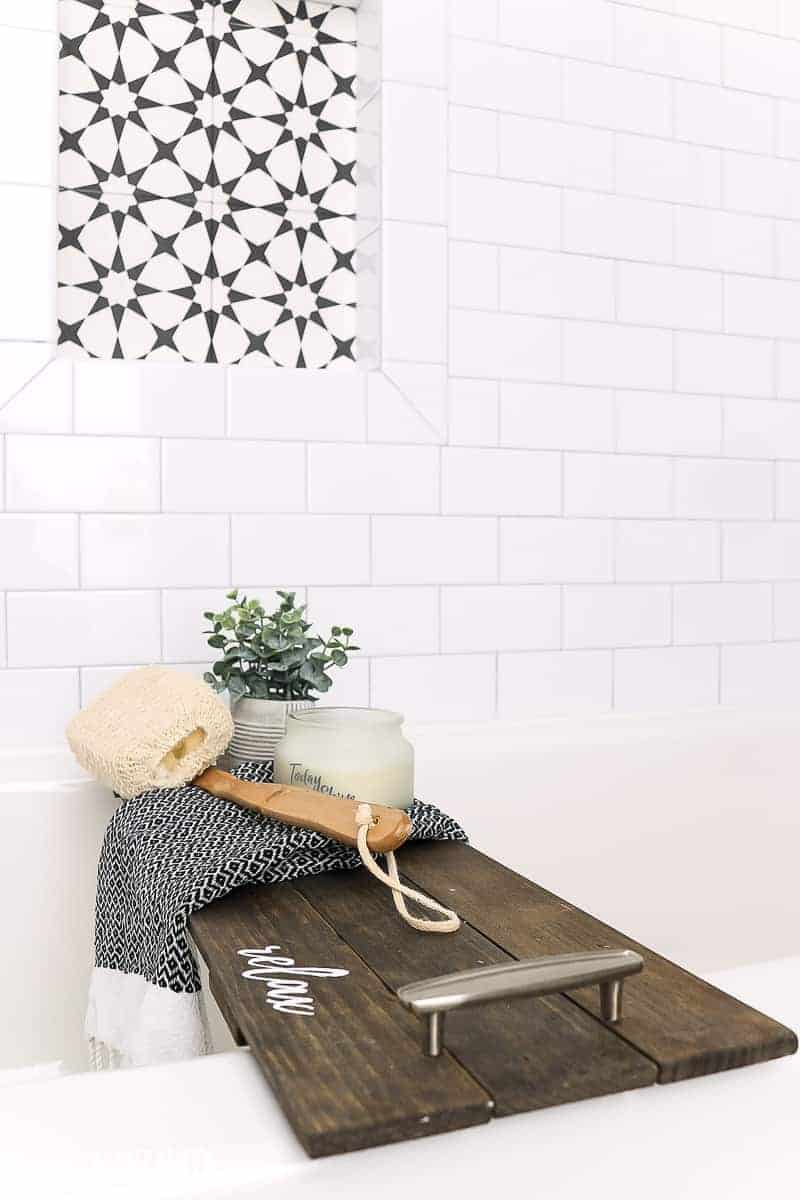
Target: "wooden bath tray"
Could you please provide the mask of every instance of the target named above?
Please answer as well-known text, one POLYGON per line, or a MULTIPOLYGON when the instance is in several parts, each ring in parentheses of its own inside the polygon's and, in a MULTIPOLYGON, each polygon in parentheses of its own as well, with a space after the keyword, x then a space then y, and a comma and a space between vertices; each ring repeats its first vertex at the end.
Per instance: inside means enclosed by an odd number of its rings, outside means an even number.
POLYGON ((211 989, 238 1043, 249 1045, 303 1147, 313 1158, 484 1123, 497 1117, 659 1083, 667 1083, 794 1054, 798 1042, 794 1032, 722 992, 463 843, 407 843, 399 857, 404 878, 458 912, 465 923, 456 935, 433 936, 417 933, 399 920, 387 895, 363 870, 323 875, 283 884, 242 888, 191 917, 190 930, 208 967, 211 989), (543 956, 626 948, 641 954, 645 969, 625 982, 623 1020, 613 1027, 601 1019, 597 988, 535 998, 516 998, 447 1014, 446 1047, 438 1058, 425 1055, 423 1023, 398 1000, 397 989, 432 976, 543 956))

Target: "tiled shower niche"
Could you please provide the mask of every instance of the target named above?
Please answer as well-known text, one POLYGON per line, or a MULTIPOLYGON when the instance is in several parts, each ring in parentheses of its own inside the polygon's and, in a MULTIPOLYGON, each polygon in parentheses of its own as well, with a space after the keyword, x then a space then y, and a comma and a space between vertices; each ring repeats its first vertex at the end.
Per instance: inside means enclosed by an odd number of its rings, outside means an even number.
POLYGON ((76 356, 319 368, 354 364, 356 338, 356 236, 357 14, 351 6, 271 0, 114 0, 61 0, 58 315, 60 352, 76 356))

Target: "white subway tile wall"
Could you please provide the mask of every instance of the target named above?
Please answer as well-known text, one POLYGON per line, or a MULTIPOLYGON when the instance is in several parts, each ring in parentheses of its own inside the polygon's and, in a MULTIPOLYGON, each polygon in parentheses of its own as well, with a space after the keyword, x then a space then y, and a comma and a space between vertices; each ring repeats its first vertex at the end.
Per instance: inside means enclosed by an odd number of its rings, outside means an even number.
POLYGON ((363 238, 381 226, 385 373, 50 361, 55 341, 55 0, 33 0, 0 17, 0 601, 0 745, 57 738, 72 710, 132 665, 161 660, 198 672, 209 659, 201 614, 237 583, 262 594, 277 586, 296 589, 322 624, 352 623, 364 652, 337 681, 333 702, 389 705, 419 719, 476 720, 592 710, 800 704, 800 5, 767 0, 384 0, 383 84, 365 57, 364 120, 383 146, 374 189, 362 179, 363 238), (20 715, 34 707, 40 724, 35 734, 20 715), (10 111, 22 88, 27 105, 10 111))

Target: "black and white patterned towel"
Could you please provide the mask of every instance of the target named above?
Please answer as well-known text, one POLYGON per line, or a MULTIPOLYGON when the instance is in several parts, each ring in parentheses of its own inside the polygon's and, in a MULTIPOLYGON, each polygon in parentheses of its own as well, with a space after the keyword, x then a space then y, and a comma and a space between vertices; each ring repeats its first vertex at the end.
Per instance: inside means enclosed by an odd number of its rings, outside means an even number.
MULTIPOLYGON (((95 962, 87 1021, 87 1035, 115 1050, 124 1064, 183 1057, 187 1051, 171 1053, 167 1036, 164 1053, 148 1047, 153 1040, 146 1028, 155 1007, 161 1022, 169 1004, 173 1013, 188 1011, 196 1015, 200 980, 187 935, 188 918, 193 912, 244 884, 278 882, 361 865, 358 852, 309 829, 291 827, 189 785, 176 789, 153 789, 121 804, 108 825, 99 863, 96 907, 95 962)), ((414 839, 467 840, 460 825, 433 806, 416 801, 409 811, 414 839)), ((250 763, 232 770, 237 777, 257 782, 270 782, 273 772, 270 763, 250 763)), ((190 1045, 198 1052, 197 1036, 187 1042, 177 1029, 175 1046, 190 1045)))

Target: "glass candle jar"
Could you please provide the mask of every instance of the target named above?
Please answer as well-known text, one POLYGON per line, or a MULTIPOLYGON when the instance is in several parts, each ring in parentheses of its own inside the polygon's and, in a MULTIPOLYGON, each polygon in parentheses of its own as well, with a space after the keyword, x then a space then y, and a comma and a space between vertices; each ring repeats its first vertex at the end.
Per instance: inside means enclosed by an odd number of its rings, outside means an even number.
POLYGON ((308 788, 325 794, 403 809, 410 807, 414 794, 414 751, 402 732, 402 714, 380 709, 330 707, 292 713, 288 717, 286 734, 275 750, 275 782, 308 788))

